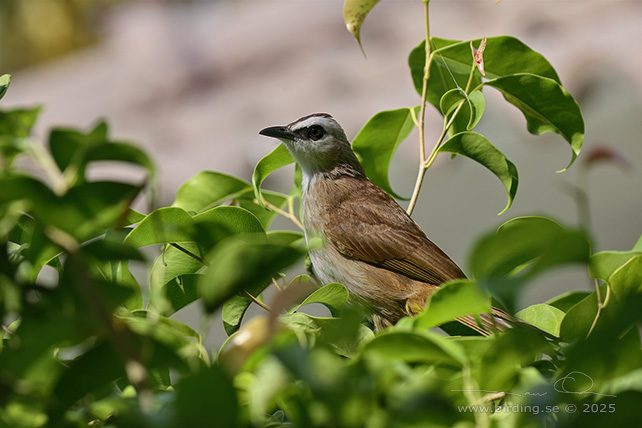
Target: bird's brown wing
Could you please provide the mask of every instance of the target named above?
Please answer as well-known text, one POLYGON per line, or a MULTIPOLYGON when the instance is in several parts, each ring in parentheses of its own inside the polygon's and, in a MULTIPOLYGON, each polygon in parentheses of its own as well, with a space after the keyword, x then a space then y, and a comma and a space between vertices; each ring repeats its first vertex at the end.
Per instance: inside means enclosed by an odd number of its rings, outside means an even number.
POLYGON ((435 285, 465 276, 459 268, 449 257, 427 238, 421 229, 391 197, 368 180, 363 185, 368 187, 361 193, 364 198, 346 198, 335 205, 335 217, 342 220, 325 226, 325 233, 330 243, 340 252, 347 257, 399 273, 413 279, 435 285))

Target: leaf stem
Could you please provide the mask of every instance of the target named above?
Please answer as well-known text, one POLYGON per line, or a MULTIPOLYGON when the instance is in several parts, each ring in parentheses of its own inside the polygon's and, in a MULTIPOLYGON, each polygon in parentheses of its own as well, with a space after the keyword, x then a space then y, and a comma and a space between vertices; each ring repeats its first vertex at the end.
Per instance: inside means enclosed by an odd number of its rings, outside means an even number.
POLYGON ((597 306, 597 312, 592 324, 586 337, 590 336, 596 325, 603 309, 607 306, 610 299, 610 287, 608 283, 606 285, 606 295, 604 301, 602 301, 600 288, 597 278, 595 281, 596 290, 597 306))
MULTIPOLYGON (((407 211, 410 216, 416 204, 426 171, 434 162, 438 154, 438 151, 455 119, 466 101, 462 100, 450 117, 444 119, 445 124, 439 137, 430 154, 427 159, 425 158, 424 127, 424 115, 426 102, 427 84, 428 81, 427 76, 424 76, 424 84, 422 88, 422 107, 420 113, 419 123, 420 149, 420 154, 421 162, 415 187, 407 211)), ((464 91, 468 95, 472 83, 475 69, 475 65, 473 62, 466 87, 464 91)), ((433 52, 430 57, 432 63, 433 52)))
POLYGON ((425 174, 425 113, 427 101, 427 93, 428 83, 433 56, 431 52, 429 17, 429 0, 423 0, 424 7, 425 41, 425 64, 422 88, 421 104, 417 126, 419 134, 420 154, 420 163, 416 183, 407 210, 408 215, 411 215, 415 207, 425 174))
POLYGON ((244 294, 254 302, 262 308, 269 312, 272 312, 272 309, 267 305, 259 300, 250 293, 248 291, 244 290, 244 294))
POLYGON ((283 216, 293 222, 296 226, 302 230, 304 230, 303 226, 299 220, 298 220, 294 214, 283 210, 264 199, 263 201, 265 206, 266 207, 272 211, 276 212, 278 214, 283 216))

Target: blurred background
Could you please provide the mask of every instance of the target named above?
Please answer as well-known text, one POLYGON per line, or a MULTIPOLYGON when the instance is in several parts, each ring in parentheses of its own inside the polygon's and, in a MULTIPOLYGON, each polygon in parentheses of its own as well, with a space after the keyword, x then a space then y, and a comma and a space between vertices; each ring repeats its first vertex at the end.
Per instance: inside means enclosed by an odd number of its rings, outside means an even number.
MULTIPOLYGON (((2 102, 4 108, 44 104, 36 133, 45 140, 52 125, 87 129, 100 119, 108 120, 113 138, 136 142, 147 149, 160 168, 162 206, 170 204, 179 185, 202 169, 221 171, 249 180, 255 163, 277 145, 257 132, 269 125, 282 125, 313 112, 331 112, 352 139, 371 116, 380 111, 419 104, 407 66, 408 53, 424 38, 421 0, 383 0, 366 19, 361 35, 367 59, 343 24, 341 1, 250 1, 0 0, 0 72, 13 74, 11 87, 2 102)), ((551 61, 563 83, 582 107, 586 128, 583 155, 569 171, 558 174, 572 157, 568 144, 558 135, 532 136, 526 131, 524 117, 497 93, 486 89, 487 109, 479 128, 518 168, 521 184, 513 208, 498 218, 507 200, 502 186, 492 174, 468 159, 443 157, 429 170, 414 217, 432 239, 466 270, 468 254, 477 238, 513 217, 542 213, 572 227, 578 224, 578 209, 569 187, 581 181, 582 160, 593 149, 606 146, 620 153, 629 163, 599 163, 587 175, 590 221, 595 250, 630 250, 642 231, 642 1, 554 1, 434 0, 430 3, 432 36, 462 40, 502 35, 515 36, 551 61)), ((566 268, 538 278, 525 292, 522 305, 542 302, 567 290, 589 290, 594 286, 583 268, 566 268)), ((401 146, 391 168, 391 182, 396 192, 409 197, 415 180, 419 151, 415 132, 401 146)), ((292 168, 286 168, 269 178, 264 187, 287 192, 292 181, 292 168)), ((428 145, 436 140, 442 125, 439 115, 428 107, 428 145)), ((198 325, 198 309, 193 306, 176 315, 198 325)), ((215 327, 208 341, 215 344, 223 341, 222 328, 215 327)), ((107 170, 110 175, 132 172, 107 170)), ((284 220, 276 226, 290 227, 284 220)))

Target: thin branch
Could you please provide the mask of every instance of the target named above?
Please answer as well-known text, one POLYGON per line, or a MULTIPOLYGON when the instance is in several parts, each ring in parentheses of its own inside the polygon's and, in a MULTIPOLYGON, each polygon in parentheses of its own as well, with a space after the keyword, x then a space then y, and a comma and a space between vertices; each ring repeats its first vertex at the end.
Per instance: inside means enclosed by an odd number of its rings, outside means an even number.
POLYGON ((249 298, 255 303, 264 309, 269 312, 272 312, 271 308, 264 303, 259 300, 250 293, 245 290, 244 289, 244 294, 249 298))
POLYGON ((275 278, 273 276, 272 281, 273 285, 276 287, 279 292, 282 292, 282 288, 279 285, 275 278))
POLYGON ((604 301, 602 301, 601 296, 601 292, 599 284, 597 278, 595 281, 596 291, 597 305, 597 312, 592 324, 587 334, 587 338, 591 334, 595 327, 597 323, 603 309, 607 306, 610 299, 610 288, 609 284, 606 284, 606 295, 604 301))
POLYGON ((407 209, 407 213, 411 215, 416 205, 418 197, 423 181, 426 168, 424 167, 425 161, 425 113, 427 101, 427 93, 430 70, 433 58, 431 51, 429 17, 429 0, 424 0, 425 42, 425 66, 422 87, 422 91, 420 111, 417 125, 419 134, 420 152, 420 164, 415 186, 413 192, 412 196, 407 209))
MULTIPOLYGON (((263 200, 265 206, 272 211, 287 218, 291 221, 298 227, 302 230, 304 230, 304 228, 300 221, 298 220, 294 214, 288 212, 283 210, 272 204, 266 200, 263 200)), ((254 201, 258 203, 256 199, 254 201)))

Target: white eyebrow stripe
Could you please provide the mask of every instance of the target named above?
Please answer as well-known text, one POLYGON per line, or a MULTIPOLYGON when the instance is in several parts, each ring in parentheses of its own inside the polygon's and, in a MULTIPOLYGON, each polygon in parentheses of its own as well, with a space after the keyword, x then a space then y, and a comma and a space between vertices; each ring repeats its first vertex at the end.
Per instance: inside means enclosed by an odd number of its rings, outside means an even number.
POLYGON ((327 119, 321 117, 315 116, 316 117, 311 117, 299 122, 296 122, 290 126, 290 129, 294 131, 308 127, 315 124, 321 124, 328 123, 327 119))

